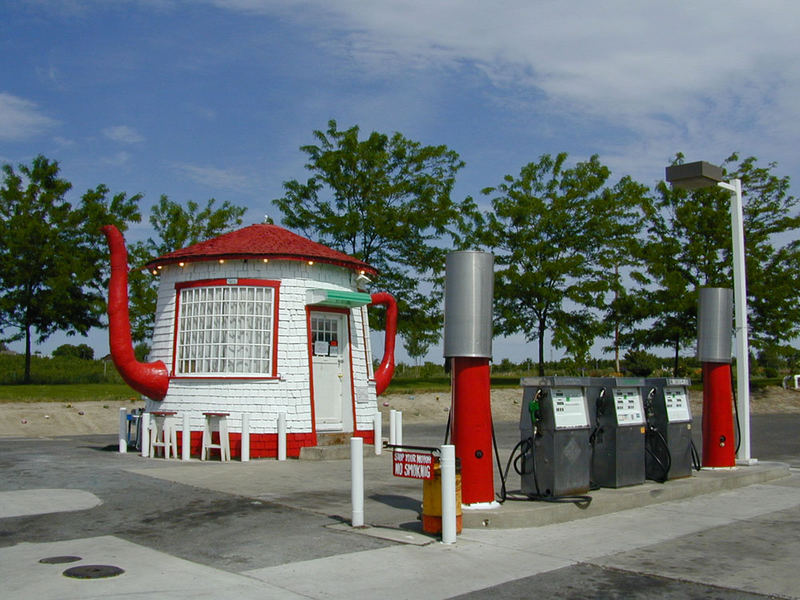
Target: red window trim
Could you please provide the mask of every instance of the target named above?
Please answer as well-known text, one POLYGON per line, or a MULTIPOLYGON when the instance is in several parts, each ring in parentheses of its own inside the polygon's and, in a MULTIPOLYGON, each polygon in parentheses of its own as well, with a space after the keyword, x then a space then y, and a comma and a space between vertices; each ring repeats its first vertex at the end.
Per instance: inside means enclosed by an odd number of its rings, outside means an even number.
POLYGON ((232 379, 243 380, 266 381, 280 381, 281 377, 278 375, 250 376, 246 375, 245 376, 205 375, 174 375, 170 378, 178 380, 228 380, 232 379))
POLYGON ((171 378, 178 379, 207 379, 270 380, 279 379, 277 358, 278 352, 278 324, 280 289, 280 281, 274 280, 243 278, 220 278, 186 281, 175 283, 176 295, 175 310, 173 328, 173 349, 171 373, 171 378), (239 376, 235 374, 195 375, 185 374, 176 374, 178 328, 180 309, 180 291, 187 288, 222 286, 257 286, 273 288, 273 329, 272 352, 272 366, 271 373, 263 376, 255 376, 251 375, 239 376))
POLYGON ((197 280, 178 282, 175 285, 176 290, 192 287, 204 287, 230 285, 244 285, 270 287, 279 288, 281 282, 277 280, 242 278, 230 277, 232 278, 220 278, 197 280))

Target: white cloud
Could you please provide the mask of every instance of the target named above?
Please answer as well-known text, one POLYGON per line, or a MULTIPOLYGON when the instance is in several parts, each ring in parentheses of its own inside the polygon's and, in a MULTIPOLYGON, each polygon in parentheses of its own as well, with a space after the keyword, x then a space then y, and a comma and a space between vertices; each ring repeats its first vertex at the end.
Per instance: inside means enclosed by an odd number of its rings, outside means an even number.
POLYGON ((344 30, 341 47, 368 65, 385 63, 385 56, 402 57, 410 63, 443 64, 457 68, 465 61, 473 61, 500 86, 537 87, 553 99, 595 114, 644 115, 667 108, 670 112, 690 108, 721 92, 744 96, 740 89, 756 86, 767 77, 779 84, 798 79, 794 65, 797 47, 796 35, 800 6, 786 2, 760 3, 706 2, 696 6, 641 2, 506 2, 500 6, 482 2, 438 2, 420 1, 386 4, 356 1, 335 3, 340 12, 333 24, 344 30))
POLYGON ((45 132, 56 125, 57 121, 43 114, 34 102, 13 95, 5 92, 0 92, 0 140, 21 140, 34 137, 45 132))
POLYGON ((699 3, 672 3, 625 0, 598 2, 593 0, 553 1, 509 0, 499 4, 477 0, 411 0, 391 2, 368 0, 309 0, 299 3, 288 0, 207 0, 226 10, 274 16, 299 23, 313 32, 315 42, 376 78, 400 78, 407 69, 431 71, 433 78, 441 69, 464 73, 466 69, 483 75, 497 101, 539 115, 598 120, 616 133, 635 140, 627 150, 645 143, 661 156, 679 150, 703 152, 710 159, 747 146, 752 152, 774 157, 776 149, 789 151, 800 134, 800 123, 794 116, 800 101, 800 72, 797 68, 800 4, 787 0, 764 2, 709 0, 699 3))
POLYGON ((195 182, 210 188, 244 191, 253 190, 256 186, 255 182, 247 176, 230 169, 225 169, 216 167, 196 165, 185 163, 174 163, 173 167, 185 177, 195 182))
POLYGON ((46 67, 37 67, 36 72, 40 80, 52 87, 59 89, 63 88, 63 83, 61 75, 58 70, 54 65, 49 65, 46 67))
POLYGON ((192 104, 187 107, 187 110, 198 116, 200 118, 209 121, 214 121, 217 117, 217 111, 209 107, 196 104, 192 104))
POLYGON ((107 156, 101 159, 101 163, 114 167, 121 167, 129 163, 131 157, 130 153, 124 151, 120 151, 113 155, 107 156))
POLYGON ((141 143, 146 139, 133 128, 125 125, 118 125, 109 127, 103 129, 102 132, 107 138, 120 143, 130 144, 141 143))

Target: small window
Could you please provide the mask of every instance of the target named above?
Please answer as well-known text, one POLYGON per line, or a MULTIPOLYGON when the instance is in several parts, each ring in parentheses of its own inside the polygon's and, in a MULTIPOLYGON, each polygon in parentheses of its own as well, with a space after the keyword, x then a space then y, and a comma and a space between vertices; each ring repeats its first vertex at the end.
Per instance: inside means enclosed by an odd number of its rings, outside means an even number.
POLYGON ((179 284, 178 312, 175 351, 175 375, 261 377, 274 375, 277 287, 275 282, 233 279, 179 284))
POLYGON ((312 342, 314 355, 319 356, 337 356, 340 354, 339 341, 339 327, 340 321, 339 317, 311 316, 311 322, 312 342))

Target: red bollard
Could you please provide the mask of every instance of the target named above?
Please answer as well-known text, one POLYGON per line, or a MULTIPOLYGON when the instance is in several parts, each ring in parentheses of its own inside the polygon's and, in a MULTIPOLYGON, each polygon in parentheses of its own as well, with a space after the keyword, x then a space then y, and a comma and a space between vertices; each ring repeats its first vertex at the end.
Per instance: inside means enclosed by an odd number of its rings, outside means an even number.
POLYGON ((462 478, 461 499, 464 504, 489 503, 495 501, 494 488, 490 380, 489 358, 452 357, 452 384, 453 412, 451 422, 452 442, 455 446, 456 456, 460 461, 462 478))
POLYGON ((719 363, 703 362, 703 397, 702 430, 703 442, 702 467, 735 467, 735 445, 732 404, 731 366, 726 363, 719 363))

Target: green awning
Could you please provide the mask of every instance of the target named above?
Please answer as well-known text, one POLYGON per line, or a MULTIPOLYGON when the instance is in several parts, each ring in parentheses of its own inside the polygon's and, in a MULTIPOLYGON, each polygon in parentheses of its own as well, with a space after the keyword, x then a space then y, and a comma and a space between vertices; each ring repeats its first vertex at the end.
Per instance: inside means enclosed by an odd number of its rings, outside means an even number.
POLYGON ((371 303, 371 294, 360 292, 352 292, 336 290, 318 289, 312 289, 307 292, 307 304, 317 306, 341 307, 352 308, 367 305, 371 303))

